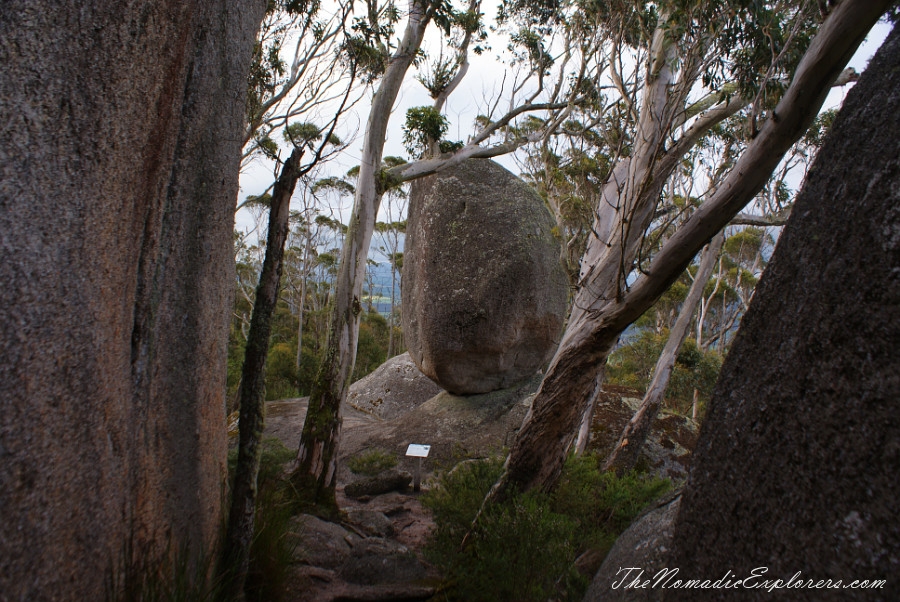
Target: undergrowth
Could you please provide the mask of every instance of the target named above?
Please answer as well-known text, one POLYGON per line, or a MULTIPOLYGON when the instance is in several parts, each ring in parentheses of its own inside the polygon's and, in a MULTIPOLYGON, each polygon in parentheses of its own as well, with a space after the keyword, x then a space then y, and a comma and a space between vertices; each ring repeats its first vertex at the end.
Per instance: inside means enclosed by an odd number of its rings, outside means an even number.
MULTIPOLYGON (((251 602, 277 602, 283 599, 285 587, 296 544, 289 538, 290 520, 295 511, 296 499, 284 467, 294 458, 294 453, 275 438, 265 438, 262 443, 255 518, 255 530, 250 552, 250 564, 245 587, 246 601, 251 602)), ((230 454, 229 459, 230 469, 233 464, 230 454)))
POLYGON ((378 449, 374 449, 348 459, 347 466, 353 473, 366 476, 375 476, 384 471, 396 466, 398 462, 396 456, 378 449))
POLYGON ((575 559, 590 549, 605 555, 617 537, 647 505, 670 488, 670 481, 633 473, 618 478, 612 473, 601 473, 598 456, 586 455, 567 462, 557 488, 551 495, 533 492, 514 496, 506 502, 486 507, 464 549, 460 546, 490 488, 502 472, 502 462, 498 459, 465 462, 442 477, 437 486, 423 496, 423 502, 432 511, 437 527, 426 550, 429 560, 442 569, 447 580, 442 596, 446 600, 477 601, 515 600, 520 601, 581 600, 589 581, 575 568, 575 559))

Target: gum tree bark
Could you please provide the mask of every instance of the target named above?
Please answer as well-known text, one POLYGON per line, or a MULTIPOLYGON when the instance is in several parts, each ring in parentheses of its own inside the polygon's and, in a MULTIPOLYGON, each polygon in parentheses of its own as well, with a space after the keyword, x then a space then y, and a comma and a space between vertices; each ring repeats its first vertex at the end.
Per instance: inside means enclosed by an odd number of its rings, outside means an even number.
POLYGON ((704 291, 706 284, 711 276, 724 241, 724 232, 720 231, 702 251, 700 263, 693 282, 675 323, 669 333, 669 337, 655 366, 654 375, 640 406, 624 429, 615 447, 605 462, 603 470, 615 470, 619 476, 634 468, 639 455, 661 406, 678 352, 687 336, 692 319, 704 291))
MULTIPOLYGON (((651 306, 687 266, 697 252, 747 204, 764 184, 788 148, 804 133, 821 107, 827 92, 867 33, 891 2, 886 1, 847 0, 837 5, 819 31, 797 69, 793 81, 774 111, 775 118, 767 120, 721 185, 659 251, 647 271, 625 289, 621 267, 630 265, 653 205, 648 209, 646 201, 632 204, 633 210, 620 213, 608 243, 595 235, 590 237, 583 261, 581 280, 567 329, 508 457, 505 473, 490 495, 491 500, 501 500, 515 490, 550 489, 556 483, 588 405, 592 403, 598 366, 602 366, 621 332, 651 306)), ((654 196, 681 155, 672 149, 654 167, 654 182, 641 188, 654 196)), ((618 179, 629 172, 633 158, 617 165, 606 187, 632 185, 629 180, 617 185, 618 179)), ((598 233, 609 225, 594 223, 598 233)))
POLYGON ((226 445, 224 425, 227 324, 233 288, 233 221, 251 49, 265 3, 260 0, 157 1, 147 2, 11 0, 0 11, 0 277, 0 525, 0 597, 12 600, 103 600, 107 584, 122 583, 169 551, 215 552, 222 519, 226 445))

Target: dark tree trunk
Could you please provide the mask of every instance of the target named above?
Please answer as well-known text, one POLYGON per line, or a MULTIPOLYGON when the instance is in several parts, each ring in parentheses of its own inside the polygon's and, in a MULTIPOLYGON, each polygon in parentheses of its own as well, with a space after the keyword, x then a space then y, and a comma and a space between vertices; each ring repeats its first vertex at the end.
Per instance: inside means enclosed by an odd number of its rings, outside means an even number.
MULTIPOLYGON (((790 598, 813 600, 900 600, 897 552, 900 548, 900 423, 897 406, 900 395, 900 141, 900 28, 895 27, 848 97, 812 167, 726 361, 712 397, 674 528, 674 551, 666 566, 681 568, 679 577, 710 578, 729 570, 740 579, 756 567, 768 567, 764 579, 788 581, 799 570, 803 580, 887 579, 883 589, 799 589, 790 598)), ((696 593, 667 589, 666 600, 695 600, 696 593)), ((744 590, 747 599, 770 599, 766 590, 744 590)))
POLYGON ((604 463, 604 470, 615 470, 619 476, 633 469, 661 406, 670 378, 678 352, 685 340, 695 311, 714 268, 724 241, 724 233, 720 232, 703 250, 699 266, 694 280, 662 352, 656 364, 653 377, 640 406, 624 429, 615 447, 604 463))
POLYGON ((238 459, 231 494, 231 504, 223 554, 222 568, 227 578, 231 597, 237 598, 243 590, 248 570, 250 547, 254 532, 254 514, 257 495, 257 480, 260 462, 261 443, 265 417, 265 375, 271 327, 271 320, 278 300, 283 264, 284 249, 289 227, 290 204, 300 173, 299 163, 303 154, 302 150, 295 148, 284 165, 273 190, 268 225, 267 241, 263 265, 255 297, 245 352, 239 394, 239 436, 238 459))
POLYGON ((159 1, 151 2, 9 0, 0 13, 0 333, 0 598, 12 600, 103 600, 108 580, 156 559, 167 550, 215 551, 221 525, 226 446, 224 427, 226 347, 233 283, 233 221, 250 55, 265 3, 260 0, 159 1))

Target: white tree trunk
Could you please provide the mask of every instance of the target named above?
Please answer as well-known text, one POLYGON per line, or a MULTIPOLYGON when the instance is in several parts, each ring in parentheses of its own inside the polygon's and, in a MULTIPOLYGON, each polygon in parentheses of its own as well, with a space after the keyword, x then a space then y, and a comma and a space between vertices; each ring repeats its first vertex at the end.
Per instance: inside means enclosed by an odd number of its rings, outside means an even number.
POLYGON ((298 464, 294 474, 301 495, 313 502, 334 508, 337 451, 341 427, 341 405, 346 396, 355 361, 361 309, 360 298, 366 270, 366 262, 382 192, 379 182, 379 174, 390 113, 404 78, 416 55, 431 16, 430 2, 414 0, 410 4, 409 16, 403 39, 388 64, 380 85, 373 99, 364 141, 353 212, 344 242, 339 272, 335 283, 334 302, 328 341, 322 364, 313 386, 298 452, 298 464))
POLYGON ((653 377, 640 406, 621 434, 615 447, 605 462, 603 470, 615 470, 620 476, 634 468, 641 450, 662 404, 678 352, 687 336, 692 318, 703 295, 705 285, 712 273, 719 253, 724 242, 724 232, 720 231, 708 245, 704 248, 697 273, 668 339, 656 364, 653 377))
MULTIPOLYGON (((587 244, 580 285, 568 326, 507 461, 507 469, 492 494, 492 499, 503 499, 512 490, 548 489, 555 484, 579 427, 598 367, 602 365, 620 333, 651 306, 681 273, 704 244, 728 223, 761 189, 787 149, 805 132, 821 107, 829 89, 867 33, 888 6, 889 1, 845 0, 828 17, 799 65, 793 81, 774 112, 714 194, 693 215, 665 244, 646 272, 638 277, 627 292, 624 288, 624 273, 643 232, 631 233, 653 214, 646 206, 627 212, 608 244, 593 235, 587 244)), ((649 189, 662 185, 656 180, 649 189)))

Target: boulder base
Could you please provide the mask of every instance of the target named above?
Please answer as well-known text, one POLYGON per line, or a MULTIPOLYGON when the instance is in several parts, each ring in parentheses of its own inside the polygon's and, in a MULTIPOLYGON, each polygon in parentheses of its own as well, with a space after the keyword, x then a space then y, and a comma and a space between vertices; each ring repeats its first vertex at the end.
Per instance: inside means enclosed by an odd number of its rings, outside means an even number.
POLYGON ((558 343, 566 311, 567 280, 559 258, 559 248, 552 233, 554 222, 537 193, 517 177, 493 161, 472 159, 441 173, 413 182, 404 255, 403 326, 409 351, 419 370, 453 394, 475 394, 510 387, 534 374, 550 358, 558 343))

